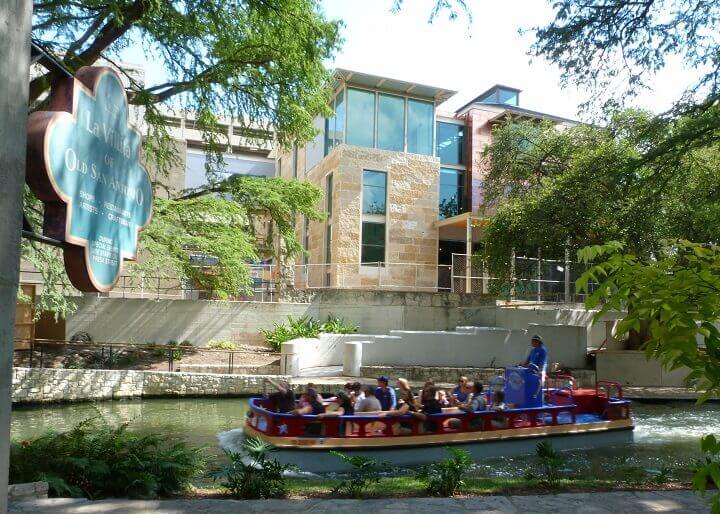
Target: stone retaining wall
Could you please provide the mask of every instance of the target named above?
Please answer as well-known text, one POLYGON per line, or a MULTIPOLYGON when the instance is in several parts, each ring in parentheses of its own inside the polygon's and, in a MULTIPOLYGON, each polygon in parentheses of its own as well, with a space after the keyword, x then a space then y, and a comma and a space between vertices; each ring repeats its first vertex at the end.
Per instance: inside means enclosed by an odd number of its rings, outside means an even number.
POLYGON ((8 500, 11 502, 16 502, 47 498, 48 494, 49 486, 47 482, 28 482, 30 483, 13 484, 9 484, 8 489, 8 500))
MULTIPOLYGON (((266 391, 262 380, 269 375, 233 375, 175 372, 124 370, 87 370, 44 368, 13 368, 12 385, 12 402, 17 403, 40 403, 60 401, 73 401, 104 400, 139 397, 198 396, 237 396, 257 394, 266 391)), ((274 380, 287 379, 287 377, 273 376, 274 380)))
MULTIPOLYGON (((504 374, 503 368, 443 367, 405 366, 361 366, 361 376, 375 378, 381 375, 385 375, 392 378, 402 377, 412 381, 423 382, 431 380, 437 383, 456 383, 459 376, 467 376, 470 380, 480 379, 483 384, 487 384, 496 377, 504 374)), ((572 372, 577 381, 576 387, 595 387, 595 371, 579 369, 572 372)))

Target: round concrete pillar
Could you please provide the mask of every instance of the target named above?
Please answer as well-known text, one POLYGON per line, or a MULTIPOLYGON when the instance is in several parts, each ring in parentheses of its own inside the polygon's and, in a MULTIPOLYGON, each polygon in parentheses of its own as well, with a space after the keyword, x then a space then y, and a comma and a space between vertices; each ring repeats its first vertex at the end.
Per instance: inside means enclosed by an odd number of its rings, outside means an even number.
POLYGON ((295 376, 300 376, 299 355, 299 350, 298 343, 291 341, 281 344, 280 366, 282 375, 295 376))
POLYGON ((343 363, 343 375, 355 377, 360 376, 360 369, 362 362, 362 348, 363 342, 344 342, 343 363))

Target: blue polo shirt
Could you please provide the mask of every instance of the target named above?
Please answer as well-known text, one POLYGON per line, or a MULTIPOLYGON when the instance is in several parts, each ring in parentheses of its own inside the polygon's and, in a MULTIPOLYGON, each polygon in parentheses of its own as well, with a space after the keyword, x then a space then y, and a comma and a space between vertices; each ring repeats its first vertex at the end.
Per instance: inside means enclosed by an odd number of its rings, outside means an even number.
POLYGON ((375 391, 375 396, 379 401, 381 405, 382 410, 385 411, 389 410, 395 407, 396 403, 396 395, 394 390, 392 387, 388 387, 384 392, 381 387, 377 387, 375 391))
POLYGON ((528 360, 530 364, 535 364, 539 369, 542 372, 546 371, 548 362, 548 353, 544 345, 542 343, 538 348, 533 347, 528 354, 528 360))

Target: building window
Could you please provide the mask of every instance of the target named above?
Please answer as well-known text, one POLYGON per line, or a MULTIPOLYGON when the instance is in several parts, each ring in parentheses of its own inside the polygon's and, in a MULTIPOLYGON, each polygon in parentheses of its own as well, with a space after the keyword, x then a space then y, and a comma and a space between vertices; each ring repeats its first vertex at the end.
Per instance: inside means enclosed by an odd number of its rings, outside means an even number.
POLYGON ((402 97, 383 94, 378 94, 377 147, 384 150, 403 151, 404 147, 405 111, 405 99, 402 97))
POLYGON ((362 205, 361 263, 370 264, 385 263, 385 241, 387 182, 387 174, 383 172, 363 170, 362 205))
POLYGON ((510 105, 518 106, 519 102, 519 96, 517 92, 505 89, 498 89, 498 103, 510 105))
POLYGON ((361 264, 384 264, 385 260, 385 223, 380 223, 363 221, 362 228, 361 264))
POLYGON ((386 215, 386 173, 382 172, 363 170, 363 214, 374 215, 386 215))
POLYGON ((304 251, 303 258, 303 264, 307 265, 309 262, 309 220, 307 216, 304 216, 303 223, 303 247, 304 251))
POLYGON ((437 156, 439 157, 442 164, 459 165, 464 165, 464 126, 458 124, 442 122, 438 122, 436 128, 436 137, 437 141, 436 148, 437 156))
POLYGON ((334 141, 333 148, 344 142, 344 137, 346 117, 345 96, 345 91, 344 89, 335 97, 335 122, 334 141))
POLYGON ((375 110, 375 93, 370 91, 347 88, 347 101, 348 105, 347 116, 347 135, 346 140, 348 144, 359 146, 372 148, 374 144, 375 110))
POLYGON ((433 147, 434 107, 432 103, 412 99, 408 99, 407 106, 408 119, 407 124, 407 152, 426 155, 432 155, 433 147))
POLYGON ((328 223, 326 227, 325 248, 325 260, 326 264, 332 264, 332 252, 331 248, 332 236, 332 225, 328 223))
POLYGON ((464 172, 460 170, 445 168, 441 168, 440 173, 439 210, 439 218, 443 219, 458 215, 463 212, 464 188, 464 172))
POLYGON ((292 173, 293 178, 297 179, 298 177, 298 148, 296 144, 293 148, 292 155, 292 173))
POLYGON ((326 211, 328 216, 332 215, 333 203, 333 174, 328 174, 326 178, 326 211))

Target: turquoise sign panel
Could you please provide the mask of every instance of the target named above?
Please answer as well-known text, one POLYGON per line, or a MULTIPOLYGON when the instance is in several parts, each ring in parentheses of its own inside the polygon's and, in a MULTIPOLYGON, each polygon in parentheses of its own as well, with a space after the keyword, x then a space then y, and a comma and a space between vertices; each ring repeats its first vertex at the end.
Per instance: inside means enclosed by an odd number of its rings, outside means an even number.
POLYGON ((77 82, 74 88, 72 113, 61 113, 51 121, 45 139, 45 164, 54 188, 67 204, 66 241, 85 247, 85 259, 90 279, 98 290, 107 291, 114 285, 119 276, 123 259, 132 259, 136 257, 138 231, 150 222, 152 208, 152 186, 148 173, 138 160, 142 136, 129 124, 127 99, 120 78, 110 69, 99 74, 93 92, 77 82))

